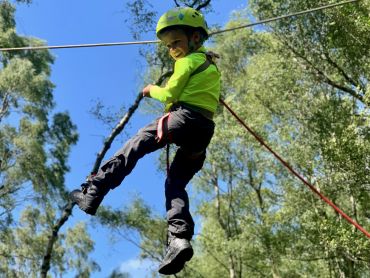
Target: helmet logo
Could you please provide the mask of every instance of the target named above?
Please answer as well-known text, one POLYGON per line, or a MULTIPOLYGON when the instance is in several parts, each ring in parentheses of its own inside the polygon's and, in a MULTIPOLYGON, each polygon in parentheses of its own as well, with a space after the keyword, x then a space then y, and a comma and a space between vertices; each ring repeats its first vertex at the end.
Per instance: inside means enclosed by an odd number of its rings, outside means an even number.
POLYGON ((184 19, 184 14, 182 13, 181 12, 178 16, 179 19, 182 20, 184 19))
POLYGON ((167 19, 168 21, 172 21, 176 19, 176 16, 175 16, 171 15, 173 16, 168 16, 167 19))

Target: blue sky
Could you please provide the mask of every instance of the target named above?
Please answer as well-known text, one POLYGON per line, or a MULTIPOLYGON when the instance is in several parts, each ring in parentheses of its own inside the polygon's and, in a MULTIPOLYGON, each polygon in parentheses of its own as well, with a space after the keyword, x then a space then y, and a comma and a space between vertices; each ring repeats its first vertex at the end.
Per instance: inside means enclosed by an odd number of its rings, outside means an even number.
MULTIPOLYGON (((67 187, 71 190, 79 186, 91 169, 95 160, 97 152, 101 149, 103 139, 111 131, 89 113, 97 98, 114 113, 123 105, 130 106, 142 85, 142 76, 146 66, 139 54, 139 46, 109 47, 55 50, 51 51, 55 57, 51 78, 56 87, 54 91, 56 106, 56 111, 68 111, 73 121, 78 126, 79 138, 78 144, 72 149, 69 162, 72 171, 67 175, 67 187)), ((128 41, 132 40, 126 21, 129 15, 125 8, 126 1, 122 0, 105 1, 101 0, 90 1, 84 0, 78 1, 34 0, 31 5, 18 5, 16 14, 17 30, 20 34, 41 38, 51 45, 128 41)), ((144 277, 149 267, 156 267, 147 262, 137 261, 139 250, 130 243, 122 240, 112 245, 109 232, 101 227, 91 225, 91 217, 75 209, 69 223, 86 220, 92 238, 96 243, 95 250, 91 257, 100 264, 101 271, 92 275, 92 277, 106 277, 116 268, 129 272, 134 277, 144 277)), ((134 170, 119 187, 107 195, 104 204, 119 207, 129 203, 133 195, 138 194, 159 213, 164 214, 163 175, 157 171, 157 160, 159 153, 157 152, 142 159, 134 170)), ((246 1, 236 0, 231 1, 221 0, 213 0, 214 11, 207 15, 208 25, 223 25, 228 21, 231 11, 245 6, 246 1)), ((112 146, 107 156, 111 156, 122 144, 127 137, 133 135, 138 129, 152 120, 154 116, 138 111, 132 119, 130 126, 126 131, 127 135, 120 136, 112 146)), ((157 10, 159 15, 173 6, 173 1, 149 0, 157 10)), ((144 38, 155 39, 154 32, 144 38)), ((72 277, 72 273, 67 277, 72 277)))

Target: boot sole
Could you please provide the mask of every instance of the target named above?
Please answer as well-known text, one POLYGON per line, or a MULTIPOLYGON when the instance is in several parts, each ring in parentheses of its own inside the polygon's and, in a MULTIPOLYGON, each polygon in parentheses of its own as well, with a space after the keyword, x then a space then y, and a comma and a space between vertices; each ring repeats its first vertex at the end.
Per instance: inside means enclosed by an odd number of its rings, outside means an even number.
POLYGON ((191 247, 180 250, 171 260, 164 264, 161 264, 159 269, 158 271, 160 274, 169 275, 175 274, 181 271, 184 267, 185 263, 191 259, 193 255, 193 249, 191 247))
POLYGON ((72 191, 69 195, 73 203, 78 205, 79 208, 86 213, 90 215, 95 215, 97 210, 98 209, 93 209, 88 206, 84 206, 82 203, 80 198, 78 198, 75 196, 76 192, 72 191))

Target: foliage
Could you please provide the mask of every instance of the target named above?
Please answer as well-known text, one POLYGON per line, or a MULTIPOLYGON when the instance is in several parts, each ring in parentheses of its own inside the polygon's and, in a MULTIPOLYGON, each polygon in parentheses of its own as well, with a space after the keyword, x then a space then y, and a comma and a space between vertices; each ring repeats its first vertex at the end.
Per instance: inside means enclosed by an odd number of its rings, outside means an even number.
MULTIPOLYGON (((239 32, 235 35, 227 34, 216 40, 217 50, 224 55, 219 66, 223 74, 226 100, 232 102, 234 108, 243 119, 247 119, 248 123, 296 168, 355 219, 367 227, 368 182, 369 134, 367 123, 369 112, 361 98, 363 94, 360 87, 355 87, 345 76, 355 77, 367 87, 366 71, 369 62, 360 42, 352 58, 349 52, 334 50, 326 44, 317 42, 316 28, 327 25, 326 18, 319 14, 315 19, 317 24, 311 29, 313 33, 290 32, 295 21, 273 27, 271 32, 239 32), (332 61, 319 59, 318 53, 336 53, 332 61), (330 73, 329 80, 320 75, 321 66, 330 73), (351 68, 352 59, 362 59, 361 65, 351 68), (246 48, 234 47, 234 40, 238 41, 237 45, 252 45, 246 48), (344 66, 339 74, 338 62, 344 66), (310 53, 302 56, 301 49, 310 53), (315 58, 314 67, 308 62, 315 58)), ((302 184, 292 178, 268 155, 242 134, 239 127, 231 128, 232 122, 223 112, 217 120, 219 133, 215 135, 209 151, 208 162, 198 182, 200 189, 211 197, 214 204, 200 200, 199 212, 204 218, 203 229, 199 239, 200 247, 204 262, 195 259, 193 263, 203 273, 212 272, 214 276, 247 277, 294 277, 298 276, 307 277, 366 277, 369 272, 367 239, 342 220, 325 204, 304 189, 302 184), (209 253, 214 263, 209 263, 209 253)), ((259 14, 266 3, 256 2, 259 14)), ((356 39, 366 44, 367 36, 360 36, 356 39)), ((350 21, 353 17, 336 13, 350 21)), ((362 13, 361 6, 358 11, 348 8, 353 13, 362 13)), ((364 27, 359 24, 351 34, 364 27)), ((284 10, 278 14, 289 13, 293 10, 284 10)), ((331 47, 337 46, 339 41, 333 41, 331 47)), ((270 11, 275 11, 280 4, 276 4, 270 11)), ((340 25, 342 21, 338 19, 334 26, 340 25)), ((311 27, 305 22, 303 29, 311 27)), ((238 25, 238 16, 233 24, 238 25)), ((264 14, 261 18, 272 16, 264 14)))
MULTIPOLYGON (((369 1, 360 2, 279 21, 258 29, 244 29, 215 36, 211 48, 222 57, 217 65, 222 73, 223 97, 243 119, 299 172, 349 215, 369 230, 370 205, 369 186, 370 169, 369 52, 369 1)), ((208 151, 208 157, 202 171, 192 182, 197 192, 192 196, 194 212, 200 226, 193 242, 196 252, 195 257, 177 277, 368 277, 370 272, 369 240, 345 221, 294 177, 268 152, 239 126, 221 106, 215 118, 217 129, 208 151)), ((64 174, 68 171, 67 157, 70 147, 77 139, 76 129, 66 113, 52 113, 54 104, 52 95, 53 85, 49 80, 50 68, 53 58, 47 51, 21 52, 1 54, 0 89, 0 209, 0 271, 10 277, 34 277, 38 275, 46 243, 55 223, 57 213, 65 202, 64 174)), ((142 249, 142 258, 160 262, 165 252, 166 224, 164 217, 156 215, 139 197, 128 206, 115 211, 108 207, 99 211, 98 222, 112 229, 114 233, 142 249)), ((99 267, 87 258, 94 245, 86 234, 84 224, 79 224, 59 234, 52 255, 51 271, 56 275, 66 274, 67 269, 73 269, 83 278, 99 267)), ((306 1, 278 0, 258 1, 250 0, 250 9, 236 12, 226 27, 242 25, 250 18, 250 13, 261 19, 294 12, 326 4, 326 1, 306 1)), ((6 1, 2 1, 0 7, 0 43, 4 46, 20 46, 43 43, 37 39, 18 36, 15 31, 14 8, 6 1)), ((127 4, 132 15, 134 36, 154 30, 154 8, 147 0, 134 0, 127 4)), ((173 66, 163 46, 159 45, 142 52, 148 63, 147 79, 154 80, 173 66)), ((184 5, 210 10, 210 1, 173 1, 173 6, 184 5)), ((110 277, 127 277, 125 273, 114 271, 110 277)))
MULTIPOLYGON (((78 137, 75 126, 66 112, 54 112, 53 85, 49 79, 51 65, 54 59, 47 50, 35 51, 2 52, 0 58, 1 63, 0 78, 0 236, 0 272, 8 277, 39 277, 50 235, 54 232, 54 223, 67 200, 64 176, 69 170, 68 157, 71 146, 76 143, 78 137)), ((78 224, 62 232, 55 243, 54 252, 51 257, 51 270, 58 275, 74 270, 86 276, 97 267, 87 259, 87 254, 93 249, 93 244, 86 234, 86 227, 78 224)), ((3 47, 12 46, 41 45, 42 41, 35 38, 22 37, 17 34, 14 17, 15 7, 7 1, 0 1, 0 43, 3 47)))
POLYGON ((165 254, 167 231, 166 223, 164 217, 154 215, 151 210, 140 197, 135 197, 129 206, 114 210, 109 207, 103 207, 98 211, 97 220, 99 223, 113 230, 115 234, 138 247, 142 250, 141 259, 150 259, 159 263, 165 254))
MULTIPOLYGON (((304 64, 314 77, 318 81, 325 83, 337 89, 343 94, 348 94, 367 105, 370 104, 365 102, 365 93, 369 70, 369 64, 367 58, 369 55, 369 50, 367 46, 370 42, 369 29, 369 5, 368 1, 360 1, 353 4, 348 4, 344 6, 317 12, 303 17, 294 17, 286 20, 282 20, 272 25, 274 33, 297 58, 304 64)), ((284 5, 279 1, 272 0, 263 2, 251 1, 251 5, 258 17, 264 18, 279 14, 285 14, 327 4, 327 1, 284 1, 284 5)))
POLYGON ((119 270, 114 270, 109 277, 110 278, 128 278, 131 276, 127 273, 123 273, 118 271, 119 270))

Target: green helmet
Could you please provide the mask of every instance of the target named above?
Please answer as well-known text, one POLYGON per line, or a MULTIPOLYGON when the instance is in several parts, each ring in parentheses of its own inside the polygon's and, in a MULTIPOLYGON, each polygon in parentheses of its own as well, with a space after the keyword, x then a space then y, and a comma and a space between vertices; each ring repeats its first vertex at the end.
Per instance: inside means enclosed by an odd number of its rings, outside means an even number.
POLYGON ((188 7, 180 7, 169 10, 161 16, 157 24, 156 31, 157 36, 159 39, 160 32, 169 27, 174 26, 187 26, 195 28, 198 28, 202 30, 204 34, 206 40, 208 37, 207 24, 205 20, 203 15, 198 11, 192 8, 188 7))

